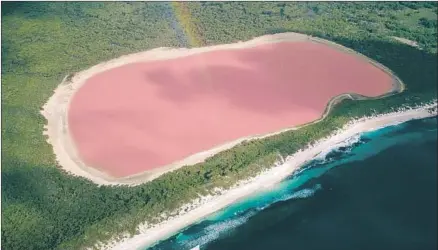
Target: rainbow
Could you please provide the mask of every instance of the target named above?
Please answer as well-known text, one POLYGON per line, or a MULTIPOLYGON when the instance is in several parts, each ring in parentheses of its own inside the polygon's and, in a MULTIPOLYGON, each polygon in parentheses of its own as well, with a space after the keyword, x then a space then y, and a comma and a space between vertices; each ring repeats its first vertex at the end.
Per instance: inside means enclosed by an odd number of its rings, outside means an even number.
POLYGON ((196 25, 196 20, 193 19, 193 16, 188 8, 187 3, 183 2, 172 2, 171 5, 174 14, 177 20, 181 26, 184 32, 186 37, 188 38, 188 42, 191 47, 200 47, 205 45, 204 40, 200 34, 199 30, 196 25))

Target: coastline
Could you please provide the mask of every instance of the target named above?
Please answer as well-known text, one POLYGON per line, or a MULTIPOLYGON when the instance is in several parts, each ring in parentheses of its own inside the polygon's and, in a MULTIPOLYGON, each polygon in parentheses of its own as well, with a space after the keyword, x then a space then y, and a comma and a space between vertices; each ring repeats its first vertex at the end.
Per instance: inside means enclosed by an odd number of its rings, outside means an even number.
POLYGON ((124 56, 101 63, 78 73, 66 76, 60 85, 55 89, 54 93, 43 107, 42 114, 47 119, 44 134, 47 138, 47 142, 52 146, 59 166, 68 173, 85 178, 99 185, 138 185, 154 179, 165 173, 178 169, 184 166, 192 165, 202 162, 206 159, 220 152, 231 148, 246 140, 260 139, 303 127, 320 121, 325 118, 330 111, 332 106, 342 99, 373 99, 385 97, 402 92, 405 88, 403 83, 391 70, 367 57, 353 50, 330 41, 298 33, 289 32, 272 35, 260 36, 248 41, 197 48, 158 48, 124 56), (297 127, 287 128, 267 134, 243 137, 233 141, 223 143, 205 151, 194 154, 180 160, 156 169, 144 171, 134 175, 118 178, 112 176, 98 169, 86 165, 80 158, 70 135, 67 116, 70 102, 76 90, 80 88, 89 78, 104 71, 132 63, 172 59, 217 50, 234 50, 253 47, 264 44, 269 44, 283 42, 293 42, 296 41, 308 41, 325 44, 343 52, 353 54, 382 70, 393 78, 393 86, 392 90, 378 97, 370 98, 351 93, 347 93, 333 97, 328 103, 320 118, 297 127))
POLYGON ((395 125, 412 120, 432 117, 437 115, 437 103, 435 99, 435 102, 412 108, 401 108, 397 111, 389 113, 366 117, 350 121, 342 128, 335 131, 329 136, 313 143, 292 155, 288 156, 283 162, 261 173, 256 177, 242 181, 233 187, 225 191, 219 189, 216 195, 202 197, 172 213, 177 215, 169 217, 164 221, 155 225, 148 226, 146 222, 138 227, 139 234, 132 237, 125 235, 121 241, 113 240, 106 244, 98 243, 96 246, 100 249, 113 249, 117 250, 132 249, 144 249, 153 245, 157 242, 173 235, 182 229, 231 204, 240 199, 280 182, 313 158, 320 153, 353 136, 369 131, 377 130, 384 127, 395 125))

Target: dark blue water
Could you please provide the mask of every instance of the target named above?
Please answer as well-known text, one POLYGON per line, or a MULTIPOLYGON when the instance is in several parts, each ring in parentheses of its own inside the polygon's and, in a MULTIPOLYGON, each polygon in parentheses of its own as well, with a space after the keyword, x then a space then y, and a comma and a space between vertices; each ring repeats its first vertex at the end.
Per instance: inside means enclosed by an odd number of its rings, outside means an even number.
POLYGON ((271 189, 248 198, 222 210, 197 224, 184 229, 178 234, 156 245, 151 249, 189 249, 199 245, 203 249, 216 250, 231 249, 331 249, 335 250, 380 249, 407 249, 412 250, 437 249, 437 118, 426 119, 413 121, 367 133, 350 140, 333 151, 312 161, 299 171, 271 189))

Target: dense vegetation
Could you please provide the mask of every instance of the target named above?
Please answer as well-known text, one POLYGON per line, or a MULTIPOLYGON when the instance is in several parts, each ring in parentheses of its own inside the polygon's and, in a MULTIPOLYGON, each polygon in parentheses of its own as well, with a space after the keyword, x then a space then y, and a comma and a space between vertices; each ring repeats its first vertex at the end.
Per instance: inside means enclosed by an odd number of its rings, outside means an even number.
POLYGON ((153 219, 156 215, 176 208, 200 194, 208 192, 217 186, 228 187, 239 179, 251 176, 272 164, 280 154, 284 156, 292 153, 309 142, 329 134, 333 129, 341 126, 353 116, 365 115, 375 111, 384 112, 404 104, 415 104, 436 98, 437 64, 437 32, 436 27, 437 3, 425 2, 338 2, 334 3, 276 2, 211 2, 171 4, 162 2, 151 3, 133 2, 21 2, 17 3, 2 3, 2 101, 2 216, 1 241, 2 249, 74 249, 103 240, 127 230, 133 234, 139 222, 153 219), (98 63, 125 54, 163 46, 200 46, 246 40, 256 36, 284 31, 295 31, 329 39, 354 49, 387 66, 405 82, 407 89, 404 93, 380 100, 342 101, 326 120, 297 131, 289 132, 261 140, 247 142, 210 158, 204 163, 184 168, 165 175, 149 183, 134 187, 99 187, 89 181, 65 174, 57 167, 51 148, 42 133, 45 120, 38 112, 66 74, 79 71, 98 63), (395 41, 389 36, 398 36, 417 41, 421 50, 395 41))

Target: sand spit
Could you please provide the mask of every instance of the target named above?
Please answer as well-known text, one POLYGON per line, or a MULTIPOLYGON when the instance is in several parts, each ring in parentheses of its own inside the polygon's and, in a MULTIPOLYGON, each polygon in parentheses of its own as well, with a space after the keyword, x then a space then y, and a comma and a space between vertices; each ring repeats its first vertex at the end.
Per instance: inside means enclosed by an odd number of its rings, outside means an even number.
MULTIPOLYGON (((118 185, 122 184, 133 185, 137 185, 151 180, 156 178, 162 174, 179 168, 186 165, 192 165, 203 161, 207 158, 221 151, 231 148, 245 140, 249 140, 266 137, 297 128, 287 128, 276 132, 263 135, 257 135, 241 138, 237 140, 223 144, 209 150, 192 155, 180 161, 149 171, 123 178, 116 178, 94 168, 87 166, 79 159, 78 154, 69 132, 69 127, 67 117, 68 108, 73 95, 90 77, 99 73, 127 64, 151 61, 172 59, 205 52, 217 50, 229 50, 253 47, 264 44, 281 42, 304 41, 308 41, 322 43, 335 47, 348 53, 353 53, 360 56, 393 77, 393 87, 392 91, 384 95, 385 96, 403 91, 404 87, 402 81, 398 78, 388 69, 382 65, 352 50, 336 44, 332 42, 296 33, 283 33, 279 34, 262 36, 245 42, 190 49, 184 48, 158 48, 134 54, 123 56, 94 66, 86 70, 65 77, 61 84, 55 89, 54 94, 43 107, 42 113, 48 122, 45 128, 44 134, 47 135, 47 142, 52 145, 58 164, 67 172, 74 175, 84 177, 100 185, 118 185)), ((330 109, 332 104, 344 98, 359 99, 364 98, 356 95, 345 94, 333 98, 328 105, 324 114, 321 118, 322 120, 330 109)))
POLYGON ((392 38, 404 44, 406 44, 413 47, 417 47, 418 48, 419 46, 417 42, 410 40, 405 38, 392 36, 391 38, 392 38))
POLYGON ((240 199, 269 187, 279 182, 290 175, 321 152, 325 152, 348 139, 364 132, 376 130, 387 126, 396 125, 410 120, 421 119, 437 115, 437 103, 436 100, 434 102, 421 106, 413 108, 401 108, 395 112, 357 119, 350 122, 340 129, 334 132, 329 136, 316 142, 288 157, 276 166, 260 174, 254 178, 242 181, 228 190, 217 190, 217 195, 202 197, 182 207, 178 210, 173 212, 165 221, 155 225, 149 225, 145 223, 139 226, 139 234, 132 237, 126 236, 121 240, 114 240, 106 244, 100 243, 96 245, 99 249, 125 250, 140 249, 151 246, 157 242, 171 236, 180 230, 225 207, 240 199))

